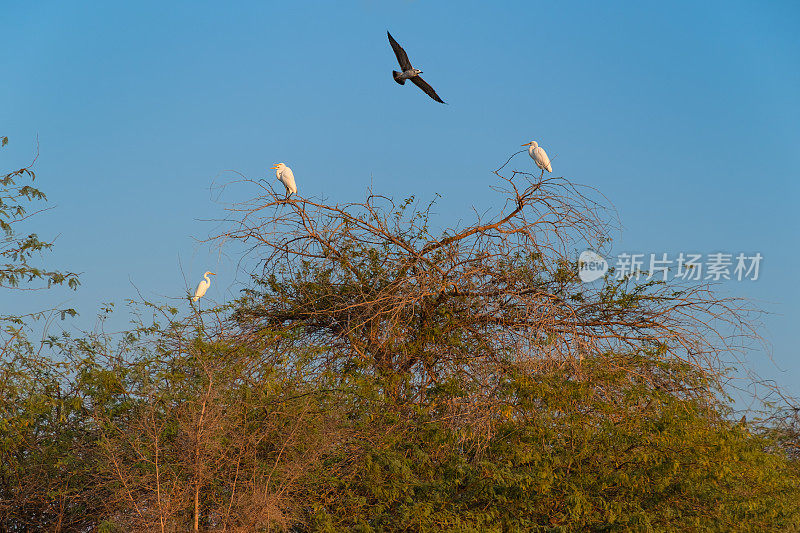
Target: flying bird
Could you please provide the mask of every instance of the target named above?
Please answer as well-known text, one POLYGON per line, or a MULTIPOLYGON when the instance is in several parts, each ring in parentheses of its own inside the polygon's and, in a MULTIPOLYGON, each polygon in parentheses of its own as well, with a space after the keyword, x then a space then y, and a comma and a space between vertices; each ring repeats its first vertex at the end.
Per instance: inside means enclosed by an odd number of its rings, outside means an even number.
POLYGON ((529 146, 528 151, 530 156, 534 161, 538 168, 542 169, 542 175, 546 169, 548 172, 552 172, 552 166, 549 158, 543 148, 539 147, 537 141, 532 141, 528 143, 521 146, 529 146))
POLYGON ((192 302, 197 302, 200 298, 204 296, 210 286, 210 282, 209 275, 217 275, 214 273, 207 270, 204 274, 204 280, 201 280, 198 285, 194 295, 192 298, 192 302))
POLYGON ((278 163, 270 168, 276 170, 276 176, 279 181, 281 181, 286 189, 287 198, 292 194, 297 194, 297 189, 293 173, 291 169, 283 163, 278 163))
POLYGON ((441 103, 445 103, 436 93, 434 89, 419 76, 423 71, 413 68, 405 51, 394 39, 388 31, 387 32, 389 41, 396 56, 402 72, 392 71, 394 80, 399 84, 403 85, 406 80, 409 80, 421 89, 434 100, 441 103))

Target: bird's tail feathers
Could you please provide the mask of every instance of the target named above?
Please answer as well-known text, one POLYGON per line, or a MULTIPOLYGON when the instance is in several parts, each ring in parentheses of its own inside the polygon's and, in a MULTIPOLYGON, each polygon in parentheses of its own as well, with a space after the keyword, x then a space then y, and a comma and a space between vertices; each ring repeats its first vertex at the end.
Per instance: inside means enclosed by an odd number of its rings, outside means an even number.
POLYGON ((394 71, 392 71, 394 81, 395 81, 399 84, 403 85, 406 81, 405 78, 399 78, 399 76, 403 73, 392 70, 394 71))
POLYGON ((193 302, 197 302, 199 299, 199 297, 195 296, 194 296, 191 298, 193 302))

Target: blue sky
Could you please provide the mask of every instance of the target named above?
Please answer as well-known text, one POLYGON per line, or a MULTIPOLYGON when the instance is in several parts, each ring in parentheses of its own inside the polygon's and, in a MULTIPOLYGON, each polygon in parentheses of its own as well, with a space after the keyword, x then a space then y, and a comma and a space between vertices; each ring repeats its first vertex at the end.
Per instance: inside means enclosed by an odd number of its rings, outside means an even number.
MULTIPOLYGON (((536 138, 554 159, 554 173, 599 188, 617 207, 624 228, 615 237, 614 252, 760 252, 764 257, 759 281, 723 284, 723 294, 751 298, 768 312, 763 333, 774 346, 773 361, 759 352, 751 355, 756 370, 800 393, 800 358, 795 335, 800 316, 798 277, 800 254, 796 208, 800 199, 800 5, 796 2, 435 2, 431 1, 279 2, 201 2, 72 3, 4 1, 0 29, 4 43, 0 52, 0 132, 12 142, 0 156, 0 168, 11 169, 28 163, 39 137, 38 182, 56 207, 30 226, 44 235, 58 235, 57 250, 47 262, 82 272, 81 290, 36 295, 30 305, 53 299, 76 306, 82 315, 74 324, 90 328, 100 303, 136 297, 136 287, 149 298, 180 297, 184 290, 184 274, 193 286, 206 268, 220 273, 207 295, 218 302, 238 292, 231 261, 199 243, 214 227, 204 220, 219 214, 208 187, 227 168, 253 176, 273 176, 268 167, 281 160, 293 167, 301 194, 339 201, 359 200, 368 186, 394 197, 443 195, 436 209, 444 224, 469 217, 469 206, 491 207, 491 172, 522 144, 536 138), (413 86, 398 87, 390 77, 396 63, 384 34, 388 28, 449 106, 434 103, 413 86)), ((19 299, 4 296, 7 306, 19 299)))

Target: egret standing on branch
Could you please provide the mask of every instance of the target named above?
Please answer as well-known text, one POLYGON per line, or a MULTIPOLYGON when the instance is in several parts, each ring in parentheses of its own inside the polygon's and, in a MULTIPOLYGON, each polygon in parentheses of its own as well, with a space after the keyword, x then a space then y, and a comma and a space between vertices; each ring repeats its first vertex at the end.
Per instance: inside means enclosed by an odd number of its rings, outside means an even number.
POLYGON ((423 71, 413 68, 405 51, 393 38, 387 30, 387 36, 401 68, 403 72, 392 71, 394 80, 399 84, 403 85, 407 79, 411 81, 437 102, 445 103, 436 93, 434 89, 419 76, 423 71))
POLYGON ((297 194, 297 189, 293 173, 291 169, 283 163, 279 163, 270 168, 276 170, 276 176, 279 181, 281 181, 286 189, 286 198, 288 199, 291 194, 297 194))
POLYGON ((194 295, 191 300, 196 303, 200 298, 204 296, 211 284, 210 280, 208 276, 211 275, 217 275, 214 273, 207 270, 204 274, 204 280, 201 280, 198 285, 194 295))
POLYGON ((542 176, 545 170, 552 173, 552 166, 549 158, 543 148, 539 147, 536 141, 532 141, 521 146, 529 146, 528 152, 530 156, 534 161, 538 168, 542 169, 542 176))

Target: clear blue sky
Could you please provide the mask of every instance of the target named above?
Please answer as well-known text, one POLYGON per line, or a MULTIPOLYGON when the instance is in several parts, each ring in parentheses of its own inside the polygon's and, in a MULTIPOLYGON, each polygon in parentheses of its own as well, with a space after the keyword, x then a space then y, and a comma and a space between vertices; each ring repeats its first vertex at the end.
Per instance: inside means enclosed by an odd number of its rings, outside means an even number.
POLYGON ((205 220, 218 213, 208 186, 226 168, 253 176, 273 176, 268 167, 279 160, 293 166, 301 193, 342 201, 360 199, 370 182, 379 192, 398 197, 443 195, 438 211, 444 223, 467 217, 470 205, 488 206, 492 170, 524 142, 537 138, 553 157, 555 173, 598 188, 617 206, 624 228, 615 241, 614 252, 762 252, 764 259, 760 281, 723 285, 725 294, 752 298, 767 311, 765 335, 774 345, 774 364, 763 354, 752 354, 756 370, 800 392, 800 352, 797 341, 800 256, 797 206, 800 194, 800 2, 447 2, 429 1, 280 2, 153 2, 119 3, 3 2, 0 18, 0 134, 10 136, 11 146, 0 155, 0 169, 27 164, 40 137, 39 182, 57 208, 37 220, 31 229, 60 237, 49 263, 83 272, 80 292, 35 296, 69 302, 83 314, 75 323, 90 328, 100 303, 136 297, 134 283, 148 298, 179 297, 185 289, 179 259, 192 286, 207 268, 220 273, 208 296, 219 301, 237 292, 232 264, 196 242, 213 229, 205 220), (389 72, 397 66, 384 34, 389 29, 449 106, 434 103, 414 87, 395 85, 389 72))

